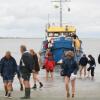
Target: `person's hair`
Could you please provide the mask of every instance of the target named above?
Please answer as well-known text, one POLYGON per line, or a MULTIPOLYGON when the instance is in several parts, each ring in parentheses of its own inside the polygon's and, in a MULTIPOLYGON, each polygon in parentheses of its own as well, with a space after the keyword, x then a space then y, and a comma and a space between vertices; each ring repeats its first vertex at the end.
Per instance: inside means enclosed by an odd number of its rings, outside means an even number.
POLYGON ((40 55, 43 53, 40 51, 37 53, 40 55))
POLYGON ((91 59, 94 59, 92 55, 91 54, 87 56, 91 59))
POLYGON ((5 56, 6 58, 11 57, 12 57, 11 54, 11 52, 10 51, 6 51, 5 56))
POLYGON ((26 51, 27 50, 25 45, 21 45, 20 48, 24 51, 26 51))
POLYGON ((31 51, 34 56, 36 54, 34 50, 35 49, 30 49, 30 53, 31 51))
POLYGON ((74 56, 74 52, 72 51, 67 51, 65 54, 66 57, 69 57, 69 55, 72 59, 74 56))
POLYGON ((11 57, 11 52, 10 51, 6 51, 6 54, 9 54, 11 57))
POLYGON ((84 57, 86 57, 86 54, 83 54, 84 57))

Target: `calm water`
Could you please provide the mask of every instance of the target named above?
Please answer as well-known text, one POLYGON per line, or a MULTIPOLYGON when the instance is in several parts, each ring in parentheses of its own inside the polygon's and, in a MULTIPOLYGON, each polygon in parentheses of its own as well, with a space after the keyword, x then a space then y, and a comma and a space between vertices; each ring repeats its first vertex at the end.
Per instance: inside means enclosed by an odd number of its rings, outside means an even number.
MULTIPOLYGON (((7 50, 10 50, 11 51, 13 56, 14 56, 17 61, 17 63, 19 63, 20 55, 19 49, 20 45, 24 44, 29 48, 27 49, 34 48, 35 51, 38 52, 40 50, 42 42, 43 39, 0 39, 0 59, 3 55, 4 57, 4 55, 7 50)), ((88 54, 93 54, 91 55, 95 56, 97 62, 98 53, 99 54, 100 52, 100 46, 99 42, 100 44, 100 39, 82 39, 83 43, 83 48, 85 53, 88 54)), ((97 77, 98 81, 100 81, 99 77, 100 77, 99 73, 100 73, 99 69, 100 71, 100 69, 97 63, 97 70, 96 68, 97 77)), ((14 86, 16 90, 17 89, 18 91, 19 87, 18 89, 19 86, 17 78, 14 82, 14 86)), ((3 88, 3 84, 1 78, 0 80, 1 88, 0 87, 1 91, 3 88)), ((43 71, 40 73, 43 79, 44 76, 44 71, 43 71)), ((58 80, 55 82, 59 81, 60 84, 64 84, 60 81, 58 80)), ((50 85, 52 84, 47 84, 50 85)), ((57 77, 56 78, 57 80, 57 77)))
POLYGON ((8 52, 8 50, 12 52, 12 55, 16 58, 17 62, 19 62, 20 54, 20 50, 19 52, 20 45, 26 45, 28 49, 32 48, 37 52, 40 50, 42 42, 42 39, 0 39, 0 58, 4 55, 7 50, 8 52))
MULTIPOLYGON (((16 58, 17 62, 19 61, 20 55, 19 49, 20 45, 24 44, 25 45, 29 48, 28 49, 32 48, 37 52, 40 50, 42 42, 43 39, 0 39, 0 59, 5 53, 5 51, 10 50, 11 51, 13 56, 16 58)), ((83 43, 83 49, 86 54, 93 54, 96 58, 97 56, 100 52, 100 46, 99 42, 100 44, 100 39, 82 39, 83 43)))

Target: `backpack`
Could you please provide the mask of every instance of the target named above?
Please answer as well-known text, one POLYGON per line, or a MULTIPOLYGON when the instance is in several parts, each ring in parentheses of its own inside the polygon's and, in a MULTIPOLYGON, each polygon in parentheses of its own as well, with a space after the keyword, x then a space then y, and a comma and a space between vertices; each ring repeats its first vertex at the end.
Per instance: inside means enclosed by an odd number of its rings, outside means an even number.
POLYGON ((22 66, 24 66, 28 69, 31 74, 32 72, 35 67, 35 63, 30 53, 24 53, 21 60, 22 60, 22 66))

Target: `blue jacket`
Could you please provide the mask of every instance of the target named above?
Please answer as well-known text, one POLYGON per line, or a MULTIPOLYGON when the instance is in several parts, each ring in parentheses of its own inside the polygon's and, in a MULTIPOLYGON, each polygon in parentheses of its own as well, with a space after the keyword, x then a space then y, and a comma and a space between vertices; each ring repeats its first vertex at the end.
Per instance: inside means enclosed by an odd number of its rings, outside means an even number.
POLYGON ((12 56, 10 59, 6 59, 6 57, 3 57, 0 62, 0 72, 2 77, 9 76, 10 77, 14 77, 14 76, 17 71, 17 65, 16 61, 12 56))
POLYGON ((66 59, 68 58, 64 59, 62 66, 63 72, 64 72, 64 76, 66 76, 70 77, 71 75, 71 73, 77 74, 77 72, 79 68, 77 62, 73 59, 66 59))

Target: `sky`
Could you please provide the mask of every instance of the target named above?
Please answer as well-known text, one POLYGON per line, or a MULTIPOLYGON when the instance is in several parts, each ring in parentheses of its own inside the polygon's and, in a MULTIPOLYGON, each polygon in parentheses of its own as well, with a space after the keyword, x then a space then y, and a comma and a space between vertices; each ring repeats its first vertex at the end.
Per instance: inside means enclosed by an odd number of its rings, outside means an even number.
MULTIPOLYGON (((58 24, 59 22, 59 8, 55 8, 55 5, 58 6, 60 5, 56 2, 56 3, 51 0, 0 0, 0 37, 44 37, 45 31, 46 26, 48 22, 50 23, 54 23, 58 24)), ((82 38, 100 38, 100 0, 71 0, 71 2, 63 2, 63 24, 66 24, 75 26, 77 30, 77 34, 82 38), (71 11, 69 12, 68 13, 68 9, 70 6, 71 11)))

